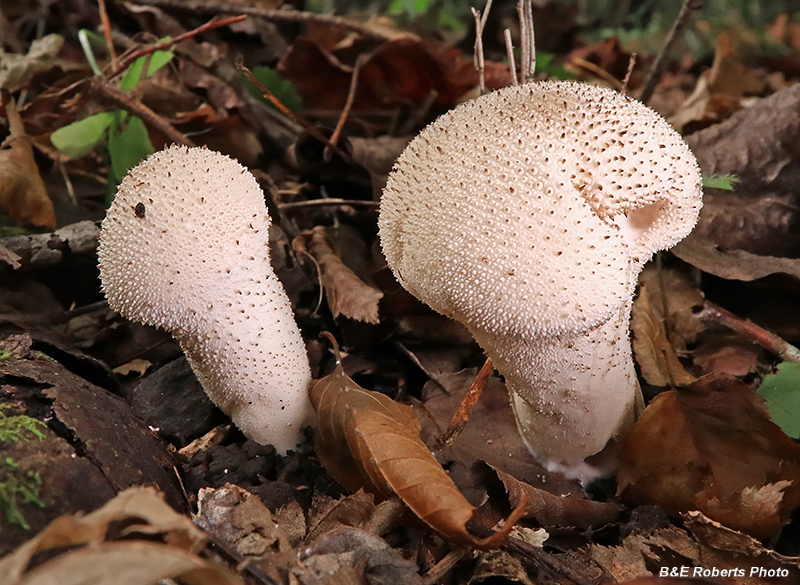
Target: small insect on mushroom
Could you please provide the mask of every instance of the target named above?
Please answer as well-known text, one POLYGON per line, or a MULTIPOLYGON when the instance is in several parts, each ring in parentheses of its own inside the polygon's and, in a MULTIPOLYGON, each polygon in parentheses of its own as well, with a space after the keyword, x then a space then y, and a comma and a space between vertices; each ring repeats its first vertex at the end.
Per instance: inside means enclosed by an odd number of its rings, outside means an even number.
POLYGON ((464 323, 506 380, 519 429, 530 451, 549 468, 586 480, 611 471, 608 461, 598 467, 585 461, 634 420, 642 401, 631 355, 629 324, 632 299, 640 270, 656 251, 670 248, 693 230, 701 205, 701 176, 694 156, 678 134, 659 115, 637 101, 608 89, 576 82, 544 82, 506 88, 458 106, 424 129, 408 146, 395 165, 382 196, 379 221, 381 247, 396 278, 411 293, 437 311, 464 323))
POLYGON ((301 438, 301 428, 311 421, 312 412, 306 389, 311 378, 306 351, 287 296, 270 263, 268 236, 271 222, 260 187, 253 176, 235 160, 209 149, 174 146, 154 154, 129 172, 122 182, 102 224, 98 253, 102 286, 111 307, 129 319, 169 330, 179 342, 208 396, 226 413, 247 436, 259 442, 274 445, 280 453, 295 447, 301 438))

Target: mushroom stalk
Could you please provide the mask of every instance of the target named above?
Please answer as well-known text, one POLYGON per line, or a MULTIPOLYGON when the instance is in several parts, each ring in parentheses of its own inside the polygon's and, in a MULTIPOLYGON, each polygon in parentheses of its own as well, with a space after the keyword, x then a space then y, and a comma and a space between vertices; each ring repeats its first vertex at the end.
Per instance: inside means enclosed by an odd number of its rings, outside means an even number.
POLYGON ((269 243, 270 220, 261 189, 252 174, 235 160, 208 149, 173 146, 154 154, 131 170, 122 182, 102 224, 98 253, 102 286, 111 307, 129 319, 164 329, 176 337, 207 394, 249 438, 265 444, 273 444, 280 453, 295 447, 301 439, 301 427, 311 422, 312 412, 306 389, 311 378, 307 353, 287 295, 270 264, 269 243))
POLYGON ((528 449, 538 460, 547 462, 547 468, 570 475, 587 478, 605 474, 611 461, 607 459, 593 463, 583 463, 584 459, 601 451, 609 439, 634 422, 641 409, 641 397, 633 364, 629 338, 630 302, 626 304, 607 321, 587 331, 545 338, 490 335, 483 331, 473 331, 473 335, 499 372, 504 374, 518 428, 528 449))

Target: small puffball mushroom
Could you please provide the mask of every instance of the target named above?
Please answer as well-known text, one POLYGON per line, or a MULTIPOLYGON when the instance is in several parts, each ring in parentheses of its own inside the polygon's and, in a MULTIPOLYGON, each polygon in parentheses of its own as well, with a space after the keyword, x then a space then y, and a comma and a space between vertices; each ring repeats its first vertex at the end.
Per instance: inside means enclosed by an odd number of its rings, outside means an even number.
POLYGON ((208 149, 173 146, 156 153, 131 170, 120 185, 101 228, 98 254, 102 286, 111 307, 129 319, 168 330, 178 340, 194 371, 211 400, 226 413, 248 437, 283 452, 298 445, 302 426, 311 422, 312 412, 306 389, 311 378, 307 354, 287 296, 270 263, 268 236, 271 220, 266 209, 263 193, 252 174, 235 160, 208 149))
POLYGON ((701 205, 701 177, 695 158, 681 138, 660 116, 637 101, 608 89, 576 82, 546 82, 506 88, 460 105, 423 130, 400 155, 383 193, 378 224, 384 254, 397 279, 412 294, 437 311, 464 323, 506 380, 519 429, 530 451, 551 469, 585 479, 610 471, 590 466, 584 459, 602 450, 608 441, 633 421, 642 402, 631 354, 629 324, 632 299, 640 270, 656 251, 671 247, 693 230, 701 205))

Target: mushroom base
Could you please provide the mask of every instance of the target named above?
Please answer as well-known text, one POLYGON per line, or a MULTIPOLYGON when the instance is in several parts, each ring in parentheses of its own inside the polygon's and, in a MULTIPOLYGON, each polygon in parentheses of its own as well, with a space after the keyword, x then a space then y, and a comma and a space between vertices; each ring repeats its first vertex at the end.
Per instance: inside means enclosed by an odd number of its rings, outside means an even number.
POLYGON ((634 422, 642 404, 641 394, 634 368, 629 333, 630 304, 626 304, 616 316, 590 331, 544 339, 522 340, 518 338, 500 337, 474 331, 475 338, 484 349, 498 371, 504 375, 519 430, 528 449, 549 470, 558 471, 569 477, 588 481, 611 473, 616 464, 615 457, 599 457, 590 462, 585 459, 602 451, 610 439, 634 422))

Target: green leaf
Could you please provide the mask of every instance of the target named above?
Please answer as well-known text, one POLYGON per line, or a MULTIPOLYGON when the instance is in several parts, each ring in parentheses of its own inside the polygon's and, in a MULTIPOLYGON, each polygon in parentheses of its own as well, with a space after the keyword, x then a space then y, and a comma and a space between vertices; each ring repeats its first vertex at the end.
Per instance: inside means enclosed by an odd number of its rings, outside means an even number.
POLYGON ((140 118, 132 116, 121 131, 109 133, 108 146, 112 170, 116 184, 124 178, 130 168, 135 166, 154 151, 146 126, 140 118))
POLYGON ((100 142, 105 138, 107 130, 114 122, 114 112, 103 112, 88 117, 63 127, 52 133, 50 140, 57 149, 71 158, 77 158, 87 154, 100 142))
MULTIPOLYGON (((256 66, 251 71, 254 77, 275 95, 277 99, 293 112, 301 110, 303 106, 302 98, 294 85, 289 81, 281 77, 279 73, 273 69, 265 66, 256 66)), ((247 90, 254 96, 266 103, 272 106, 271 102, 265 98, 257 88, 248 82, 246 85, 247 90)))
POLYGON ((731 175, 721 176, 703 177, 702 183, 704 188, 712 188, 726 190, 730 191, 734 190, 736 184, 740 182, 740 179, 731 175))
POLYGON ((766 377, 756 392, 764 398, 773 420, 788 436, 796 439, 800 438, 800 363, 788 362, 783 362, 778 367, 777 373, 766 377))
MULTIPOLYGON (((120 89, 127 92, 134 88, 141 81, 145 65, 149 56, 150 62, 147 71, 146 77, 152 76, 156 72, 170 62, 174 55, 173 49, 165 51, 156 51, 150 55, 143 56, 135 60, 127 70, 120 81, 120 89)), ((169 39, 171 37, 165 37, 158 42, 169 39)))

